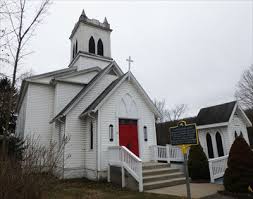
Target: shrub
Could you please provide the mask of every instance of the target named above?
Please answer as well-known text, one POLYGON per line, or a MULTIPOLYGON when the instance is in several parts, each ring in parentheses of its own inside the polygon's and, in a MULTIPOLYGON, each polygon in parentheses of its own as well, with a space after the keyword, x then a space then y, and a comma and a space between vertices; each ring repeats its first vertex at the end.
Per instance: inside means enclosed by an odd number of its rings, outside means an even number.
POLYGON ((206 180, 210 179, 209 168, 208 164, 208 160, 205 154, 201 145, 193 145, 195 146, 191 146, 189 153, 188 160, 188 164, 189 176, 190 176, 192 180, 206 180))
POLYGON ((20 156, 16 157, 17 152, 22 146, 20 141, 13 141, 17 144, 13 144, 14 148, 8 152, 12 152, 15 155, 14 158, 12 156, 8 156, 4 161, 0 161, 0 199, 41 199, 43 193, 52 188, 56 181, 55 175, 59 174, 60 168, 62 169, 64 161, 68 157, 63 157, 64 147, 68 141, 68 138, 63 138, 62 145, 59 145, 55 142, 50 142, 48 146, 40 145, 39 140, 32 137, 25 140, 21 159, 19 159, 20 156))
POLYGON ((228 161, 228 167, 225 172, 224 177, 224 186, 227 191, 239 193, 242 192, 248 192, 248 187, 253 181, 253 153, 250 148, 246 141, 245 141, 243 137, 239 136, 235 140, 231 147, 229 154, 228 161))

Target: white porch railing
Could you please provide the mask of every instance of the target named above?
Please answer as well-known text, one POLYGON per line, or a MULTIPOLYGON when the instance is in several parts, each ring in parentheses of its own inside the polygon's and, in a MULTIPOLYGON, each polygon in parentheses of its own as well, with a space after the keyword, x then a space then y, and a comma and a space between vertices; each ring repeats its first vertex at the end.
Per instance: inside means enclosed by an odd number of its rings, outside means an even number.
POLYGON ((125 187, 125 169, 134 177, 139 184, 139 191, 142 192, 143 190, 143 181, 142 166, 142 162, 140 158, 139 158, 124 146, 113 146, 108 148, 109 154, 108 165, 109 163, 108 172, 108 182, 110 182, 110 166, 117 166, 121 167, 122 177, 122 187, 125 187))
POLYGON ((155 146, 151 146, 151 153, 154 161, 167 161, 169 163, 170 161, 179 162, 183 162, 184 160, 184 158, 180 148, 175 146, 169 145, 164 146, 154 145, 155 146))
POLYGON ((224 174, 227 167, 227 165, 228 155, 220 157, 216 158, 213 158, 208 160, 209 164, 210 178, 211 182, 214 183, 215 179, 217 179, 223 177, 224 174))

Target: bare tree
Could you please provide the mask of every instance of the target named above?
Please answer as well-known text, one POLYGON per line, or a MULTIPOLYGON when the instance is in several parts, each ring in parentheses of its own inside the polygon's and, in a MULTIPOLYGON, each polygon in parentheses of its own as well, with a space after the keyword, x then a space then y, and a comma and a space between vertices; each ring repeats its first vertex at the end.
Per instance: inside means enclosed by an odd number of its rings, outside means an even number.
POLYGON ((48 10, 50 4, 50 0, 41 0, 36 3, 26 0, 8 0, 8 4, 6 0, 2 0, 4 6, 5 14, 8 18, 9 32, 12 32, 11 36, 9 36, 8 45, 11 57, 13 61, 12 84, 14 86, 16 82, 16 77, 19 63, 21 59, 30 54, 30 52, 25 51, 25 47, 30 39, 34 34, 33 34, 37 27, 42 21, 44 17, 48 10), (34 11, 33 16, 30 18, 32 11, 34 11), (26 20, 28 15, 29 15, 30 20, 26 20))
MULTIPOLYGON (((34 32, 43 19, 48 10, 51 0, 40 0, 36 1, 22 0, 1 0, 0 6, 1 4, 3 12, 2 10, 3 15, 7 17, 7 30, 9 34, 7 36, 7 44, 10 55, 11 63, 12 67, 12 83, 11 85, 12 89, 15 87, 18 68, 22 59, 26 56, 32 52, 27 52, 25 48, 28 42, 34 34, 34 32)), ((9 119, 7 119, 5 126, 4 140, 8 133, 9 119)), ((10 91, 9 100, 9 110, 11 110, 11 106, 13 98, 12 94, 10 91)), ((4 155, 5 145, 5 141, 3 141, 2 149, 4 155)))
POLYGON ((244 71, 239 82, 238 81, 237 88, 235 94, 236 99, 239 101, 243 108, 248 109, 253 109, 253 65, 251 65, 248 69, 244 71))
POLYGON ((155 98, 154 103, 155 105, 158 110, 161 114, 161 118, 159 118, 158 117, 157 122, 161 122, 172 121, 180 119, 186 112, 188 108, 186 104, 181 104, 177 105, 174 107, 170 109, 166 107, 166 103, 164 99, 161 101, 160 101, 156 99, 155 98))
POLYGON ((170 112, 168 108, 166 107, 166 103, 164 99, 160 101, 156 99, 154 99, 154 104, 160 113, 161 115, 161 117, 157 119, 157 122, 161 122, 170 121, 171 119, 170 112))
POLYGON ((189 107, 185 104, 180 104, 178 105, 177 105, 173 108, 170 110, 170 112, 172 120, 179 120, 186 112, 188 108, 189 107))

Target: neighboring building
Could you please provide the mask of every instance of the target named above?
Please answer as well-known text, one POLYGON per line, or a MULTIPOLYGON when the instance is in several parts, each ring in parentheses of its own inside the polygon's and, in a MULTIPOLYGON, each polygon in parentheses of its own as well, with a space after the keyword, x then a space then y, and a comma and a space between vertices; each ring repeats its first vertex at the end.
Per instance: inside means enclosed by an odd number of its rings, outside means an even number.
POLYGON ((106 19, 102 23, 97 20, 88 18, 83 11, 70 36, 71 44, 70 56, 71 60, 68 68, 63 69, 39 75, 33 76, 23 81, 17 110, 18 114, 17 127, 16 131, 19 136, 24 137, 31 135, 39 138, 41 144, 48 146, 50 140, 56 141, 60 146, 63 136, 69 136, 70 140, 65 147, 64 155, 71 155, 62 166, 64 175, 62 177, 66 178, 85 177, 91 179, 96 180, 106 177, 108 164, 108 147, 113 146, 125 146, 144 162, 149 162, 153 158, 149 147, 157 144, 156 137, 155 120, 160 114, 144 90, 130 71, 124 74, 118 65, 111 57, 111 46, 110 35, 112 31, 109 24, 106 19))
MULTIPOLYGON (((199 142, 202 146, 204 151, 208 158, 213 158, 223 156, 228 154, 230 149, 233 142, 237 136, 242 135, 245 139, 248 144, 250 144, 248 135, 247 128, 253 126, 245 113, 240 107, 236 101, 204 108, 201 109, 196 117, 190 118, 186 118, 187 123, 196 123, 198 131, 199 142)), ((169 128, 177 125, 177 121, 171 121, 173 122, 168 122, 157 124, 157 141, 158 145, 163 145, 166 143, 170 144, 169 133, 169 128)))

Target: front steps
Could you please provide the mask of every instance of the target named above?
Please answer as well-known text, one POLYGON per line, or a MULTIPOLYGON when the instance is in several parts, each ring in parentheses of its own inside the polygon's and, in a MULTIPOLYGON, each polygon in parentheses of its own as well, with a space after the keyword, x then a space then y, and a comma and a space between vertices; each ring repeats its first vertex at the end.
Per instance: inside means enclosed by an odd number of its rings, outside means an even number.
POLYGON ((170 164, 164 163, 144 163, 143 166, 143 189, 146 190, 154 189, 172 186, 182 184, 184 184, 186 181, 184 174, 178 169, 170 167, 170 164))

